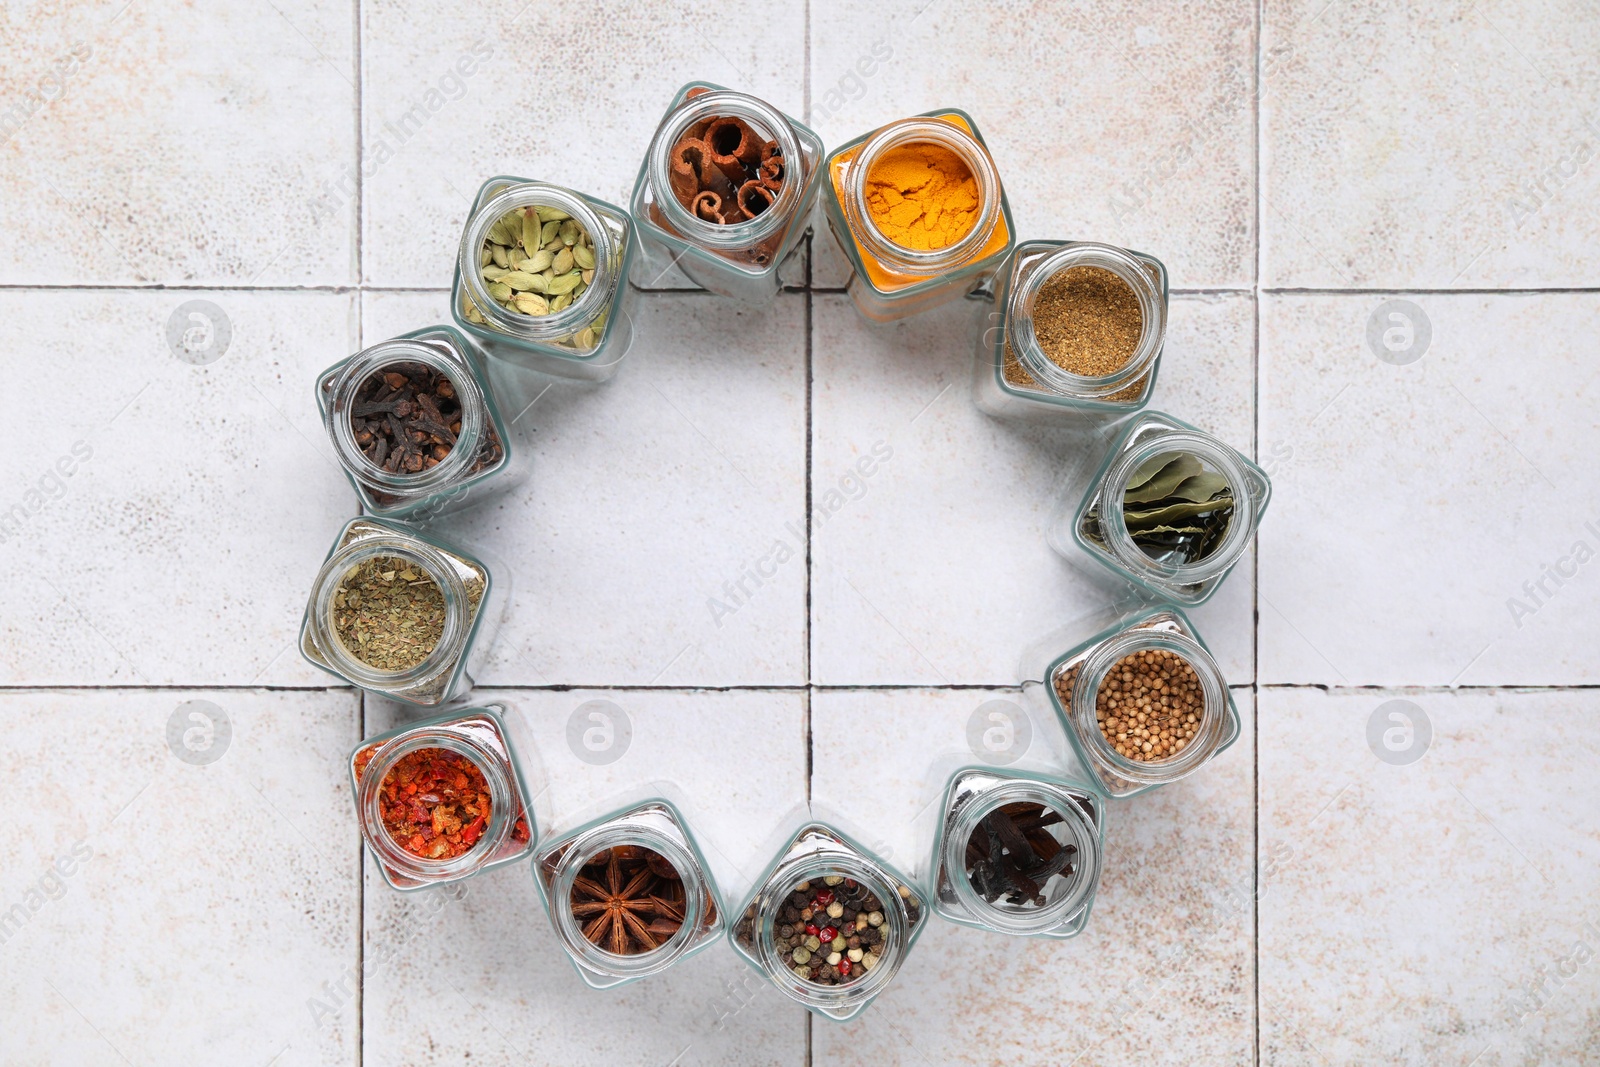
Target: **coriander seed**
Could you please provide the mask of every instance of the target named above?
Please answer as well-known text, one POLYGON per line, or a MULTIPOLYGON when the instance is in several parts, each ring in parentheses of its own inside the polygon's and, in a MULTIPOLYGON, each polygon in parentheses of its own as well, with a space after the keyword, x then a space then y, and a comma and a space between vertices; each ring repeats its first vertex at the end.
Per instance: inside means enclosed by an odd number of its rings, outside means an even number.
MULTIPOLYGON (((1181 657, 1165 649, 1146 649, 1124 656, 1113 665, 1102 680, 1095 698, 1095 719, 1104 738, 1121 757, 1142 762, 1159 761, 1175 757, 1194 740, 1204 723, 1205 701, 1200 679, 1192 665, 1181 657)), ((1079 669, 1075 666, 1055 679, 1057 695, 1069 705, 1079 669)))

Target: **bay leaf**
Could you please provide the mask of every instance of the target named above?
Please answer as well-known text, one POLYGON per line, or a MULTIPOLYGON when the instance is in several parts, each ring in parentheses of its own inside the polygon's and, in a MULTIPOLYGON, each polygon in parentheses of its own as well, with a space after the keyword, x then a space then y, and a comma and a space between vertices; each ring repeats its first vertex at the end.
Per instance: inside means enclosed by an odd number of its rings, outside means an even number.
POLYGON ((1172 490, 1189 478, 1201 473, 1204 467, 1197 458, 1187 454, 1173 455, 1169 453, 1146 462, 1135 472, 1134 479, 1124 494, 1124 503, 1129 504, 1159 500, 1171 494, 1172 490), (1159 468, 1146 474, 1146 469, 1160 460, 1166 460, 1159 468), (1141 474, 1145 475, 1143 481, 1139 480, 1141 474))
POLYGON ((1144 510, 1127 509, 1124 513, 1125 524, 1130 531, 1168 524, 1176 520, 1192 518, 1227 509, 1230 513, 1234 501, 1230 495, 1215 500, 1196 502, 1180 501, 1144 510))

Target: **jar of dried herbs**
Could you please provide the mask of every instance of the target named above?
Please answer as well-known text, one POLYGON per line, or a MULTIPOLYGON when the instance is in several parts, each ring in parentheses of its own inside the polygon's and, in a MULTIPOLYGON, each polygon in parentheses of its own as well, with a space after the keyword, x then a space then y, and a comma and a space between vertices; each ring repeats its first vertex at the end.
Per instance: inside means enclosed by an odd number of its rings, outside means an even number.
POLYGON ((767 870, 754 892, 734 914, 732 944, 745 960, 763 973, 786 995, 816 1013, 840 1021, 855 1017, 889 984, 921 931, 927 915, 923 897, 903 876, 837 830, 818 822, 804 826, 767 870))
POLYGON ((633 298, 628 279, 633 259, 633 221, 623 209, 562 187, 521 178, 500 176, 487 181, 479 192, 464 229, 452 292, 452 309, 456 324, 476 338, 494 356, 557 376, 585 381, 611 378, 631 344, 632 324, 627 312, 633 298))
POLYGON ((753 304, 766 303, 779 292, 778 267, 805 233, 818 191, 823 144, 814 132, 759 99, 707 83, 691 83, 679 91, 654 135, 635 184, 630 207, 639 228, 644 275, 658 278, 673 262, 694 282, 709 291, 753 304))
POLYGON ((956 773, 946 789, 941 823, 933 850, 934 910, 950 922, 1000 933, 1061 939, 1077 935, 1087 923, 1100 876, 1104 836, 1102 799, 1086 786, 1029 775, 1011 775, 987 769, 969 769, 956 773))
POLYGON ((319 375, 315 394, 334 451, 368 514, 390 518, 427 519, 487 500, 516 484, 523 473, 513 464, 512 447, 480 354, 463 334, 449 326, 432 326, 375 345, 332 366, 319 375))
POLYGON ((893 321, 964 296, 984 283, 1012 249, 1015 230, 997 169, 972 118, 955 109, 946 109, 894 122, 848 143, 829 155, 823 201, 830 227, 854 270, 848 289, 857 309, 871 321, 893 321))
POLYGON ((1153 257, 1100 243, 1033 241, 1019 244, 999 270, 991 299, 985 302, 977 348, 976 375, 978 405, 997 416, 1053 419, 1076 418, 1086 413, 1123 415, 1144 406, 1153 390, 1165 339, 1168 301, 1167 276, 1163 263, 1153 257))
POLYGON ((1133 417, 1111 447, 1092 475, 1069 486, 1047 530, 1050 545, 1071 560, 1086 555, 1115 574, 1164 599, 1187 605, 1201 604, 1215 592, 1253 539, 1270 497, 1270 480, 1261 468, 1217 438, 1162 412, 1147 412, 1133 417))
POLYGON ((653 799, 630 809, 607 815, 542 847, 534 863, 535 879, 558 939, 585 983, 594 988, 607 988, 659 973, 712 944, 723 933, 720 897, 700 851, 677 809, 663 799, 653 799))
POLYGON ((389 698, 421 706, 436 706, 467 692, 489 646, 505 602, 505 592, 481 559, 401 524, 374 518, 358 518, 345 525, 313 584, 301 630, 301 651, 310 663, 358 687, 389 698))
POLYGON ((363 741, 352 753, 349 764, 358 822, 365 842, 387 884, 402 892, 455 881, 525 857, 532 849, 535 828, 527 794, 503 720, 504 706, 488 705, 420 722, 363 741))

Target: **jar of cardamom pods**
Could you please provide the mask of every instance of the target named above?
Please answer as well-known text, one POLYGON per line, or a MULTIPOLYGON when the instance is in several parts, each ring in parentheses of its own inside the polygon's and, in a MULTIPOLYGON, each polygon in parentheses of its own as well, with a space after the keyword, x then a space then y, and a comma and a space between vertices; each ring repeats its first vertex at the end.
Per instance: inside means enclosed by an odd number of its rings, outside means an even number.
POLYGON ((634 294, 628 282, 634 255, 634 224, 626 210, 558 185, 502 175, 488 180, 479 191, 463 232, 452 291, 453 319, 495 357, 560 377, 601 381, 613 375, 632 342, 632 325, 628 312, 634 294))

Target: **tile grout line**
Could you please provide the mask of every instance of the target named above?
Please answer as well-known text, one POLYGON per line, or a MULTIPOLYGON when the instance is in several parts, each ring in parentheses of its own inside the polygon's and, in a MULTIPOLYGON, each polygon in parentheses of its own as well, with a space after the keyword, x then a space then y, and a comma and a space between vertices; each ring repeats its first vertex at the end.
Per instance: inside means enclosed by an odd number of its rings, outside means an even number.
MULTIPOLYGON (((365 173, 362 164, 364 129, 364 112, 363 21, 362 0, 354 0, 352 14, 354 21, 355 129, 356 160, 355 229, 355 299, 357 328, 356 351, 363 350, 366 344, 364 329, 364 187, 365 173)), ((365 1063, 365 979, 364 956, 365 930, 365 851, 358 841, 356 870, 358 910, 356 963, 356 995, 357 1001, 355 1047, 357 1067, 365 1063)), ((359 741, 365 739, 367 723, 365 691, 358 691, 359 741)))
MULTIPOLYGON (((811 799, 813 770, 812 704, 814 695, 812 668, 812 567, 812 535, 811 514, 812 498, 814 365, 813 342, 815 229, 806 237, 805 304, 805 421, 806 431, 805 454, 806 594, 805 602, 804 653, 806 693, 803 703, 805 738, 806 799, 809 808, 811 799)), ((805 0, 803 9, 802 98, 804 122, 811 124, 811 67, 812 21, 811 0, 805 0)), ((804 1013, 804 1067, 813 1066, 814 1016, 808 1010, 804 1013)))
MULTIPOLYGON (((791 692, 795 693, 885 691, 1018 691, 1023 687, 1017 682, 930 683, 904 682, 900 683, 812 683, 701 685, 691 684, 669 685, 582 683, 531 685, 484 683, 474 686, 474 692, 496 691, 519 692, 791 692)), ((1321 690, 1325 693, 1398 692, 1439 695, 1504 692, 1537 693, 1600 691, 1600 683, 1536 683, 1510 682, 1463 685, 1412 683, 1337 684, 1317 682, 1288 682, 1258 683, 1231 683, 1228 688, 1234 691, 1321 690)), ((116 693, 165 692, 359 693, 351 686, 286 686, 198 683, 139 685, 67 683, 59 684, 0 684, 0 695, 35 693, 100 692, 116 693)))
MULTIPOLYGON (((1259 619, 1260 541, 1258 533, 1252 559, 1252 654, 1251 658, 1252 728, 1252 939, 1253 1031, 1252 1064, 1259 1067, 1261 1060, 1260 974, 1261 970, 1259 884, 1260 860, 1260 753, 1259 730, 1260 714, 1259 683, 1261 674, 1259 660, 1260 624, 1259 619)), ((1263 263, 1262 209, 1263 149, 1262 71, 1265 28, 1265 0, 1256 0, 1256 19, 1254 119, 1255 264, 1252 307, 1253 321, 1253 452, 1260 461, 1262 352, 1261 336, 1263 263)))

